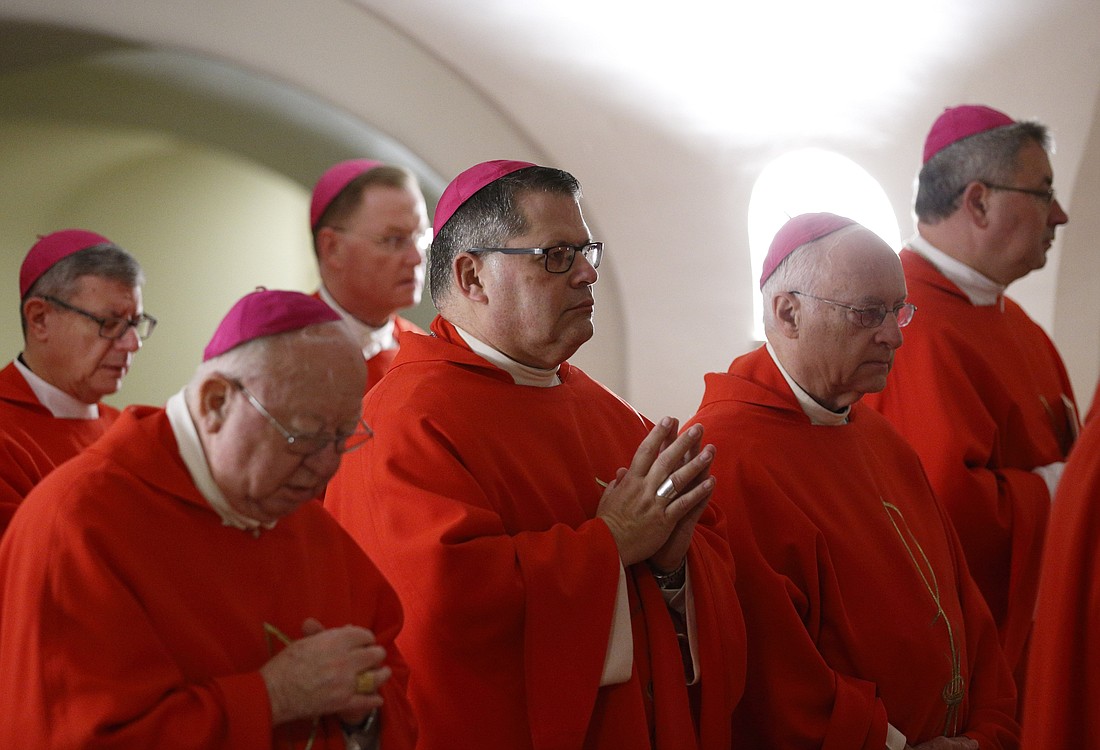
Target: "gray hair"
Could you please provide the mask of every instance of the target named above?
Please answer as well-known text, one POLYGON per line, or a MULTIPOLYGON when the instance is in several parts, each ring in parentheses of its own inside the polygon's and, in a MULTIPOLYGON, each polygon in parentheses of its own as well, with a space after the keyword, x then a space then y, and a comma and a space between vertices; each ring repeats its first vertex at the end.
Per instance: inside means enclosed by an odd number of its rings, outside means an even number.
POLYGON ((959 199, 968 184, 975 181, 1007 183, 1016 175, 1018 153, 1026 144, 1035 142, 1049 152, 1052 148, 1052 141, 1047 128, 1038 122, 1022 121, 973 135, 946 147, 934 155, 920 170, 914 211, 920 221, 931 224, 950 217, 959 207, 959 199))
POLYGON ((65 300, 76 293, 81 279, 87 276, 95 276, 124 284, 131 287, 139 287, 145 284, 144 273, 138 261, 126 251, 111 242, 85 248, 60 260, 42 274, 28 289, 20 303, 20 317, 24 335, 26 331, 26 321, 22 311, 23 304, 28 298, 51 296, 65 300))
POLYGON ((523 234, 528 226, 528 220, 519 207, 519 198, 526 193, 540 192, 563 195, 579 200, 581 193, 579 183, 570 173, 554 168, 534 166, 520 169, 496 180, 478 191, 458 208, 442 228, 438 228, 430 249, 429 260, 430 294, 437 309, 451 292, 451 267, 458 254, 474 247, 500 247, 510 238, 523 234))

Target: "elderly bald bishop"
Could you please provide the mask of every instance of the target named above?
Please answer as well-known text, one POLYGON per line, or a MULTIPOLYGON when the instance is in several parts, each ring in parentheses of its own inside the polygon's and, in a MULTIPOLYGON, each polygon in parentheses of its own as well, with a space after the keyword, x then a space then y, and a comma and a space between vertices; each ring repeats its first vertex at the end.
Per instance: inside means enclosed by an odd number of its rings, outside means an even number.
POLYGON ((358 415, 366 375, 362 355, 338 315, 322 302, 295 292, 261 290, 245 296, 227 314, 205 350, 204 359, 187 386, 162 408, 129 407, 101 440, 45 478, 25 499, 0 547, 0 747, 73 748, 343 748, 380 742, 385 750, 412 748, 416 729, 405 698, 406 668, 393 643, 401 625, 401 610, 393 592, 357 545, 315 501, 345 453, 371 436, 358 415))
POLYGON ((931 490, 916 454, 880 415, 858 403, 863 394, 883 389, 905 327, 914 317, 898 257, 881 239, 852 220, 831 214, 806 214, 793 218, 777 233, 765 261, 761 283, 767 344, 733 361, 727 373, 708 374, 701 406, 689 425, 702 425, 716 447, 714 501, 727 515, 726 529, 737 567, 737 588, 748 630, 749 664, 745 694, 734 716, 734 747, 835 748, 876 750, 905 748, 1012 748, 1018 744, 1014 685, 990 614, 970 574, 951 524, 931 490))

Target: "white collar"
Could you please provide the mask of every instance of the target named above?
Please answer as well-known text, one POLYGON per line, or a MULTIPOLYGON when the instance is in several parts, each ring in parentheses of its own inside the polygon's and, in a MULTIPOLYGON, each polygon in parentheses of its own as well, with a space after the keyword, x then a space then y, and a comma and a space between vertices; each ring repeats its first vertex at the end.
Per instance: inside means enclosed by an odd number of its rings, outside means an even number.
POLYGON ((770 342, 765 342, 766 349, 795 396, 801 408, 813 425, 826 426, 839 426, 847 424, 851 406, 845 407, 840 413, 828 409, 819 403, 797 383, 793 379, 784 368, 770 342))
POLYGON ((272 529, 277 522, 261 522, 241 514, 231 507, 213 478, 203 451, 201 442, 186 403, 185 390, 181 391, 169 398, 166 404, 166 413, 177 442, 180 454, 196 487, 212 508, 221 518, 224 525, 251 532, 257 537, 261 529, 272 529))
POLYGON ((380 327, 375 328, 363 322, 341 307, 322 284, 319 289, 319 297, 341 316, 359 343, 365 359, 370 359, 382 351, 396 348, 397 342, 394 334, 395 326, 394 316, 380 327))
POLYGON ((547 388, 562 384, 558 375, 558 367, 550 369, 535 368, 518 362, 478 339, 474 335, 456 326, 456 330, 474 352, 496 366, 510 374, 517 385, 521 385, 547 388))
POLYGON ((20 359, 16 358, 14 362, 17 370, 21 373, 41 405, 51 412, 52 417, 63 419, 90 420, 98 419, 100 415, 98 404, 88 404, 77 399, 48 382, 30 370, 20 359))
POLYGON ((929 261, 943 275, 965 293, 973 306, 993 306, 999 304, 1003 312, 1004 307, 1003 297, 1006 287, 990 279, 974 269, 932 245, 928 240, 917 234, 906 243, 908 247, 929 261))

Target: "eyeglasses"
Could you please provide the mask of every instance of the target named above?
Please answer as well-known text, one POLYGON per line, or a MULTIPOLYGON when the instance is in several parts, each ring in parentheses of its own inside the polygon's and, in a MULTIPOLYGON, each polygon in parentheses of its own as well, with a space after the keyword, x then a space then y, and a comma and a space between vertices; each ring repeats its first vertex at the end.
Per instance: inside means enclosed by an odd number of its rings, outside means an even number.
POLYGON ((598 268, 601 262, 604 247, 602 242, 591 242, 581 245, 573 245, 565 244, 547 248, 470 248, 468 252, 473 253, 498 252, 503 254, 518 255, 543 255, 545 260, 545 267, 548 272, 557 274, 569 271, 574 262, 575 256, 579 252, 594 269, 598 268))
POLYGON ((347 228, 332 226, 331 230, 347 235, 367 240, 392 253, 398 253, 411 246, 422 252, 430 246, 433 236, 433 231, 431 227, 419 229, 409 234, 399 235, 381 235, 351 232, 347 228))
POLYGON ((142 314, 132 318, 108 317, 101 317, 50 295, 43 295, 39 297, 58 307, 83 316, 99 324, 99 336, 107 339, 116 340, 125 336, 129 329, 133 326, 140 340, 146 340, 156 327, 157 321, 153 316, 142 314))
POLYGON ((832 300, 820 297, 799 291, 791 290, 787 293, 815 299, 854 312, 859 325, 865 328, 876 328, 882 325, 888 313, 893 313, 896 318, 898 327, 903 328, 910 324, 917 309, 915 305, 906 302, 890 309, 883 305, 867 308, 860 308, 832 300))
POLYGON ((249 403, 283 435, 288 450, 294 454, 308 456, 316 454, 331 445, 339 455, 346 454, 361 447, 374 435, 371 429, 360 417, 356 431, 345 435, 335 435, 320 433, 308 434, 294 433, 285 428, 245 387, 239 380, 227 379, 230 384, 241 391, 246 397, 249 403))
POLYGON ((1052 205, 1055 199, 1055 192, 1054 188, 1036 189, 1002 185, 980 180, 981 184, 990 189, 1022 193, 1030 195, 1039 199, 1048 206, 1052 205))

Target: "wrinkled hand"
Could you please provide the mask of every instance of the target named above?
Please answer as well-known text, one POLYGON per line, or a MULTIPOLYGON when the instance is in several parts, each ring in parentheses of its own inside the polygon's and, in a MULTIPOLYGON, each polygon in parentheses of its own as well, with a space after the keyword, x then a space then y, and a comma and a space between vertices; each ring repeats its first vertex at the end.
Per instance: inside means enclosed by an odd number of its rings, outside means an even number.
POLYGON ((969 737, 961 736, 956 737, 937 737, 924 743, 914 746, 906 745, 913 750, 979 750, 979 745, 976 740, 969 737))
POLYGON ((678 567, 686 554, 696 522, 706 506, 714 487, 714 479, 707 474, 714 455, 714 446, 699 447, 703 429, 697 424, 677 437, 678 420, 665 417, 644 439, 635 454, 629 468, 619 470, 602 495, 596 515, 608 525, 625 566, 647 560, 662 570, 672 570, 678 567), (661 484, 670 477, 677 492, 673 499, 658 497, 656 493, 661 484))
POLYGON ((346 723, 358 723, 373 709, 381 706, 383 701, 376 691, 391 675, 391 670, 382 664, 385 658, 385 650, 376 644, 373 633, 368 629, 350 625, 326 630, 316 619, 310 618, 303 623, 303 638, 292 643, 268 661, 260 670, 268 690, 274 725, 329 714, 338 714, 346 723), (375 691, 364 695, 356 692, 358 675, 369 669, 374 678, 375 691))

